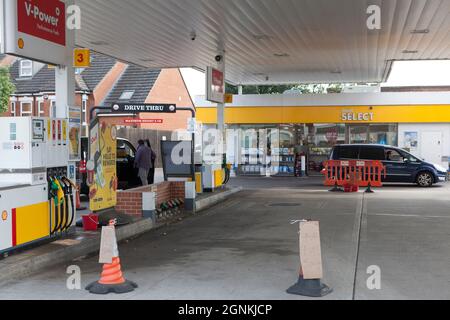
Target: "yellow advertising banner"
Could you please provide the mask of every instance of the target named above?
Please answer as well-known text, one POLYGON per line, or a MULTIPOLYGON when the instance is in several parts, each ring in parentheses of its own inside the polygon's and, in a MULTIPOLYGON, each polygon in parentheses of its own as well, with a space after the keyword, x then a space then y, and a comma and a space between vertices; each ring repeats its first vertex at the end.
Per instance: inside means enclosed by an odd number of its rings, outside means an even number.
POLYGON ((87 165, 88 175, 88 183, 90 187, 90 210, 94 211, 98 211, 114 207, 117 202, 117 185, 118 183, 116 165, 117 149, 117 130, 115 126, 104 122, 97 122, 91 126, 90 135, 90 149, 89 153, 90 159, 87 165))
MULTIPOLYGON (((225 108, 225 122, 230 125, 235 124, 278 124, 301 123, 409 123, 445 123, 450 122, 450 105, 401 105, 397 106, 267 106, 243 107, 235 106, 225 108)), ((217 111, 215 107, 197 107, 197 120, 207 124, 213 124, 217 123, 217 111)))

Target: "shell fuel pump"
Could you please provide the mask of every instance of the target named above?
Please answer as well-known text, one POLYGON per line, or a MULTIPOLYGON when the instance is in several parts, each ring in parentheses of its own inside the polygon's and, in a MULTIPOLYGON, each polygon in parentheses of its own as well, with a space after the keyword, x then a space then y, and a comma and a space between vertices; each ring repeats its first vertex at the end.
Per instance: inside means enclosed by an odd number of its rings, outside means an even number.
POLYGON ((75 208, 74 183, 67 178, 69 155, 67 124, 67 119, 62 119, 30 117, 5 117, 0 119, 0 192, 0 255, 29 245, 38 243, 43 240, 56 239, 70 231, 75 219, 76 210, 75 208))

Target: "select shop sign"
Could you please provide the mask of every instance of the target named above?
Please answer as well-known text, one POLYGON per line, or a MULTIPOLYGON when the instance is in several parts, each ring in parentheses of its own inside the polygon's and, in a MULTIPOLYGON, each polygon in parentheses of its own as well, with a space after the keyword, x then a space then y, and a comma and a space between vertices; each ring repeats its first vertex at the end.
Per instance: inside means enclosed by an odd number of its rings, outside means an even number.
POLYGON ((176 113, 177 109, 175 104, 132 104, 120 103, 112 104, 111 111, 114 113, 130 113, 134 114, 143 113, 176 113))
POLYGON ((347 111, 343 111, 341 115, 341 121, 346 122, 373 122, 375 117, 373 112, 359 112, 347 111))

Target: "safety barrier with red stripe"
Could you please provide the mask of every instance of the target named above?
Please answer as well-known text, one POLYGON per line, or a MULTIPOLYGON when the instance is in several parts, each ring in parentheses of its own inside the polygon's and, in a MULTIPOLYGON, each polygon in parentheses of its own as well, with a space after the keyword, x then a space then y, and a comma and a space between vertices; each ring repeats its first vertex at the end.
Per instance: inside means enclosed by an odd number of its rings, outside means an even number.
POLYGON ((360 187, 368 187, 366 186, 378 187, 382 187, 382 178, 386 176, 386 169, 381 161, 351 160, 342 161, 338 160, 331 160, 324 162, 325 169, 322 171, 325 176, 325 186, 343 186, 349 184, 356 185, 360 187))

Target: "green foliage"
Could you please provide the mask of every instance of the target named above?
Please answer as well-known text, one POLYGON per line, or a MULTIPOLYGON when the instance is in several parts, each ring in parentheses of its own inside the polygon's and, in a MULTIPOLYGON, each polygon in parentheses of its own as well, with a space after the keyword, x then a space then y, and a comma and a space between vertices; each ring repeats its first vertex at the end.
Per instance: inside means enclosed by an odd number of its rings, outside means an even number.
POLYGON ((8 111, 9 101, 10 97, 15 91, 15 87, 10 78, 9 68, 4 67, 0 67, 0 113, 2 113, 8 111))
MULTIPOLYGON (((293 85, 247 85, 243 86, 243 94, 282 94, 288 91, 297 92, 303 94, 316 94, 337 93, 341 93, 344 85, 342 84, 301 84, 297 85, 291 84, 293 85)), ((226 93, 238 94, 238 88, 227 83, 226 86, 226 93)))

